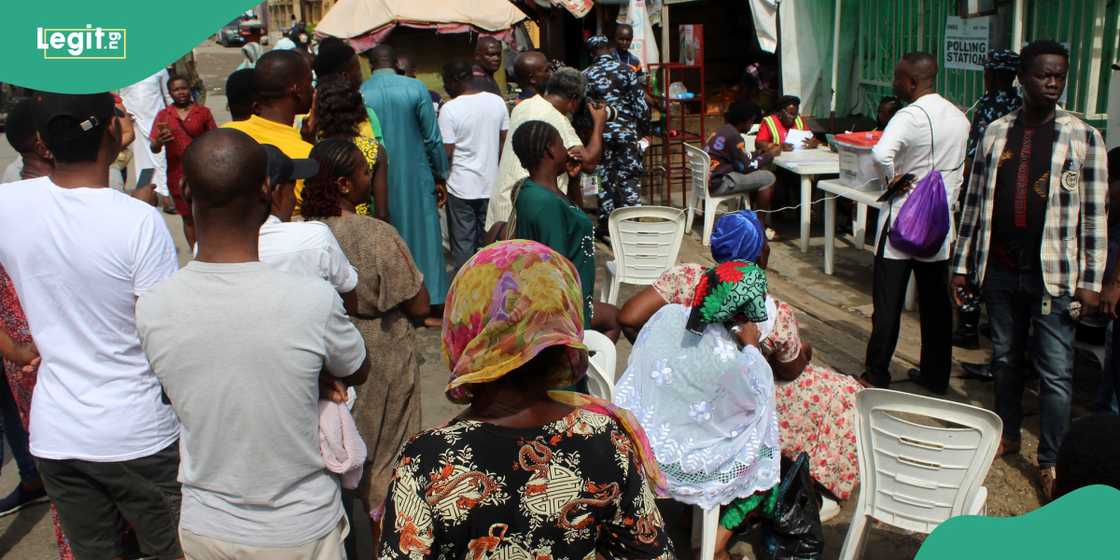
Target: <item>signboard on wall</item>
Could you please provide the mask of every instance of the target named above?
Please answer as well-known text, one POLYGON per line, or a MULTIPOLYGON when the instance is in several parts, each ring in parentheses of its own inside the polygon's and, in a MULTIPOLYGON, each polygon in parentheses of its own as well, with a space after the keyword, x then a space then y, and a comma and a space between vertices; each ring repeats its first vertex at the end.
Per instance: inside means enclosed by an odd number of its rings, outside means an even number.
POLYGON ((950 16, 946 18, 943 68, 952 69, 982 71, 986 55, 990 48, 990 39, 991 17, 980 17, 964 19, 956 16, 950 16))

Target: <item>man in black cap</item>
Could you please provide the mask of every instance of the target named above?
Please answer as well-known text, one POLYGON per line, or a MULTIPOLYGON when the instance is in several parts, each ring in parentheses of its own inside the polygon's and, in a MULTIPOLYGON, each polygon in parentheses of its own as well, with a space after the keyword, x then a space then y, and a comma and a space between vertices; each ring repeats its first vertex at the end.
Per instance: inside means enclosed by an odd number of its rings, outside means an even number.
POLYGON ((49 497, 57 508, 62 527, 77 558, 123 558, 119 526, 121 517, 130 523, 146 556, 162 558, 181 558, 177 534, 180 501, 178 440, 181 427, 173 410, 161 400, 161 388, 140 346, 135 323, 135 299, 179 269, 174 244, 162 216, 154 207, 109 188, 109 167, 121 150, 121 127, 110 93, 79 95, 44 94, 33 109, 40 137, 55 158, 50 175, 9 184, 0 189, 0 262, 13 280, 41 358, 30 421, 30 447, 49 497))
POLYGON ((318 173, 318 163, 310 159, 291 159, 276 146, 263 144, 267 160, 267 172, 272 201, 270 211, 259 231, 259 260, 272 267, 287 272, 320 278, 335 286, 350 311, 356 307, 357 272, 349 262, 330 229, 320 222, 290 222, 296 203, 295 184, 318 173))

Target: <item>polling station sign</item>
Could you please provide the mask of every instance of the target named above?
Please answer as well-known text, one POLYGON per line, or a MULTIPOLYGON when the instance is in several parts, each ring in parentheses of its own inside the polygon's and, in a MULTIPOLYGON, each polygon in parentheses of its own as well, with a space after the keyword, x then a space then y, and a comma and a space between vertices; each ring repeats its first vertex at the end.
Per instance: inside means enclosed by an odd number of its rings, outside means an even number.
POLYGON ((978 17, 963 19, 956 16, 948 16, 946 21, 943 68, 969 70, 982 70, 984 61, 990 46, 990 35, 991 17, 978 17))

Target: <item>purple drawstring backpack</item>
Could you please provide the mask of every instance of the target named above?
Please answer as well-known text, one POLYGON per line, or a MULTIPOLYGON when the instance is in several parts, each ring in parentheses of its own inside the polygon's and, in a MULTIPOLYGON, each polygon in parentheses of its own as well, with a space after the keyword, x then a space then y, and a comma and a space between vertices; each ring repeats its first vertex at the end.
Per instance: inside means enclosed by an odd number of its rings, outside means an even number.
POLYGON ((930 124, 931 146, 931 169, 927 175, 917 182, 892 224, 888 217, 889 237, 890 242, 897 250, 918 258, 928 258, 934 256, 941 248, 949 232, 950 218, 946 191, 941 171, 934 168, 933 126, 930 117, 924 109, 917 107, 925 114, 930 124))

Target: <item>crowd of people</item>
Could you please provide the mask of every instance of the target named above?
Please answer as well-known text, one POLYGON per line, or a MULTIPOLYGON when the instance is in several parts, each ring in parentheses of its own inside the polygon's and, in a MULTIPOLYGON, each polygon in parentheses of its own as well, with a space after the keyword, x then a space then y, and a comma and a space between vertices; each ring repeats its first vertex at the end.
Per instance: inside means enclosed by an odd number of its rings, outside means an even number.
MULTIPOLYGON (((620 25, 613 40, 594 35, 587 42, 592 64, 583 72, 551 62, 541 51, 523 51, 512 64, 523 93, 507 103, 495 79, 503 48, 495 38, 479 38, 473 60, 452 60, 441 69, 446 103, 411 76, 412 62, 384 43, 368 52, 372 74, 364 81, 358 53, 341 39, 320 40, 315 53, 278 46, 229 75, 225 90, 232 121, 219 125, 180 76, 156 76, 122 94, 38 94, 12 111, 5 134, 22 159, 0 187, 0 346, 7 383, 0 383, 0 410, 22 483, 0 502, 0 514, 50 499, 61 558, 124 558, 134 549, 157 558, 666 558, 676 557, 655 498, 665 496, 707 509, 721 506, 719 556, 783 476, 782 461, 807 455, 809 473, 825 497, 818 516, 829 519, 859 489, 855 398, 866 387, 888 387, 908 277, 916 275, 922 332, 922 363, 909 376, 932 393, 947 393, 953 340, 952 298, 982 296, 991 325, 996 407, 1005 427, 999 454, 1019 453, 1024 379, 1032 367, 1041 377, 1040 483, 1049 497, 1093 483, 1120 484, 1114 452, 1093 460, 1112 420, 1070 421, 1073 331, 1078 313, 1117 317, 1120 282, 1106 200, 1120 178, 1098 131, 1058 106, 1070 58, 1063 45, 1045 41, 989 56, 989 91, 973 121, 935 90, 937 63, 928 53, 907 54, 895 67, 894 94, 880 104, 874 159, 894 198, 880 218, 873 286, 874 313, 864 375, 848 376, 815 362, 791 306, 768 293, 768 220, 747 209, 720 217, 710 240, 715 267, 680 263, 618 308, 596 300, 596 244, 613 209, 641 203, 642 145, 652 103, 628 50, 633 30, 620 25), (466 408, 446 426, 422 429, 417 328, 440 328, 448 399, 466 408), (948 208, 959 206, 959 225, 918 252, 891 220, 929 179, 942 183, 948 208), (612 401, 588 393, 587 329, 634 343, 612 401), (124 193, 114 164, 129 144, 137 162, 156 170, 150 184, 124 193), (172 199, 193 254, 182 268, 155 193, 172 199), (145 121, 136 105, 152 105, 139 87, 166 87, 169 99, 145 121), (598 209, 585 208, 583 181, 599 177, 598 209), (1025 95, 1013 103, 1006 91, 1016 77, 1025 95), (443 246, 440 208, 446 220, 449 248, 443 246)), ((767 116, 747 98, 735 101, 707 143, 715 193, 748 193, 766 209, 778 181, 770 161, 791 149, 789 131, 808 130, 797 97, 785 96, 767 116), (748 152, 741 137, 759 122, 758 151, 748 152)), ((1117 412, 1116 366, 1110 363, 1101 392, 1104 411, 1117 412)), ((960 329, 974 328, 979 319, 961 317, 960 329)))

